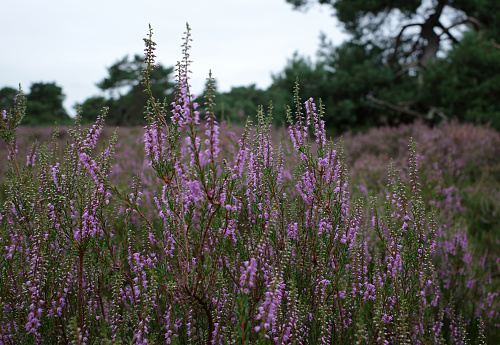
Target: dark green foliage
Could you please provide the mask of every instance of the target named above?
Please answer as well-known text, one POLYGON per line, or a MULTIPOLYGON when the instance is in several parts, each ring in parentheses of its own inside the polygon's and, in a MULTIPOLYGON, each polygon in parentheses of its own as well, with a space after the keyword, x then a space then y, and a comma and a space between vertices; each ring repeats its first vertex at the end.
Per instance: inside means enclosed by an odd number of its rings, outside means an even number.
POLYGON ((448 55, 446 59, 439 60, 429 66, 424 75, 423 97, 427 102, 442 108, 445 113, 454 115, 459 119, 469 122, 490 123, 495 128, 500 129, 500 104, 497 99, 500 94, 500 50, 494 47, 492 42, 484 40, 476 32, 469 32, 460 43, 448 55))
POLYGON ((312 97, 322 100, 326 108, 325 119, 330 129, 337 133, 352 129, 363 129, 387 123, 392 124, 411 121, 414 117, 399 113, 392 114, 370 101, 370 97, 381 97, 395 103, 402 102, 410 96, 413 96, 417 85, 416 79, 404 75, 398 78, 394 79, 394 69, 386 67, 380 59, 380 49, 370 44, 364 44, 352 42, 346 42, 336 48, 324 41, 320 51, 320 61, 314 64, 309 60, 295 55, 282 72, 273 78, 273 84, 268 90, 276 106, 278 114, 280 110, 281 104, 291 104, 292 98, 283 91, 292 88, 298 78, 303 100, 312 97))
MULTIPOLYGON (((124 88, 131 88, 128 93, 139 87, 142 92, 145 88, 141 86, 142 76, 142 72, 146 65, 139 55, 135 55, 130 62, 128 56, 126 56, 108 68, 109 76, 97 84, 100 89, 110 93, 113 98, 119 98, 120 92, 124 88)), ((153 93, 156 97, 163 98, 172 94, 175 85, 172 79, 172 75, 174 71, 174 67, 167 67, 159 66, 150 72, 150 85, 153 93)))
MULTIPOLYGON (((435 123, 446 117, 457 118, 462 121, 488 123, 500 130, 500 111, 498 106, 500 59, 500 46, 497 42, 500 36, 500 21, 496 14, 500 9, 500 3, 492 0, 423 1, 419 0, 404 1, 362 0, 318 0, 319 4, 327 4, 333 8, 337 17, 352 36, 351 40, 338 47, 323 46, 319 65, 323 65, 323 78, 318 78, 316 95, 321 97, 329 110, 326 116, 337 130, 364 128, 384 123, 393 124, 411 122, 417 117, 435 123)), ((286 0, 298 9, 317 2, 316 0, 286 0)))
POLYGON ((25 117, 23 121, 23 125, 30 126, 53 126, 56 121, 59 124, 69 124, 71 120, 63 106, 63 102, 65 97, 62 91, 62 88, 56 85, 55 82, 47 83, 39 82, 31 84, 30 92, 27 96, 28 104, 25 117))
MULTIPOLYGON (((71 120, 63 106, 63 102, 65 97, 61 87, 57 86, 55 82, 47 83, 40 82, 31 84, 30 93, 26 95, 29 102, 22 124, 25 126, 52 126, 56 123, 64 125, 69 124, 71 120)), ((8 111, 14 108, 16 95, 21 92, 11 87, 5 87, 0 90, 0 110, 4 110, 8 111)))
POLYGON ((81 108, 80 115, 81 113, 81 121, 84 123, 89 123, 94 122, 97 116, 101 114, 103 108, 109 105, 109 100, 101 96, 94 96, 89 98, 88 98, 81 104, 76 106, 81 108))
MULTIPOLYGON (((216 105, 212 108, 217 118, 225 120, 234 123, 242 124, 246 122, 247 118, 255 118, 256 116, 258 107, 262 105, 268 105, 270 100, 273 99, 268 92, 257 88, 255 84, 247 86, 234 87, 233 86, 229 92, 219 93, 216 90, 216 86, 213 94, 216 95, 215 101, 216 105)), ((205 95, 203 95, 197 99, 197 102, 202 105, 206 102, 205 95)), ((204 114, 205 110, 201 112, 204 114)))
POLYGON ((17 94, 18 94, 18 90, 15 89, 10 87, 3 87, 0 91, 0 110, 5 110, 12 109, 14 105, 14 100, 17 94))
MULTIPOLYGON (((135 55, 131 60, 126 56, 108 68, 109 75, 96 85, 103 91, 108 93, 108 97, 96 96, 90 98, 77 106, 82 106, 83 122, 93 122, 99 114, 104 106, 109 107, 108 118, 108 124, 113 125, 131 126, 132 125, 144 125, 146 122, 143 115, 144 107, 149 97, 144 91, 144 85, 142 85, 142 72, 145 67, 145 64, 139 55, 135 55)), ((150 72, 150 86, 153 96, 161 100, 166 99, 168 103, 173 101, 174 86, 173 77, 174 68, 159 66, 150 72)))
MULTIPOLYGON (((268 91, 270 96, 273 100, 275 110, 274 115, 280 126, 286 117, 286 106, 294 103, 294 96, 285 90, 293 90, 298 79, 300 86, 301 97, 305 100, 311 97, 318 97, 320 90, 324 90, 326 81, 328 76, 322 64, 313 64, 309 58, 302 57, 295 53, 293 57, 289 60, 283 71, 273 76, 273 82, 268 91)), ((327 100, 322 97, 323 101, 327 100)), ((329 112, 325 115, 328 117, 329 112)))
POLYGON ((464 12, 469 16, 475 18, 481 26, 481 31, 485 39, 499 41, 500 35, 500 17, 497 15, 500 11, 500 2, 493 0, 453 0, 453 7, 464 12))

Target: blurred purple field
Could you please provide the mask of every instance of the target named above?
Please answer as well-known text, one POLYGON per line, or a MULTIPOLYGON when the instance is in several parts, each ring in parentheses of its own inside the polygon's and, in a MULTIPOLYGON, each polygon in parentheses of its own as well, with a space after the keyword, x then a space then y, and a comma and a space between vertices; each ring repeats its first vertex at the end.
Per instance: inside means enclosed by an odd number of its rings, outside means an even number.
MULTIPOLYGON (((499 319, 500 306, 497 293, 500 289, 500 134, 490 128, 449 122, 433 128, 420 123, 409 125, 371 129, 365 133, 347 133, 333 142, 341 141, 339 148, 349 176, 349 198, 359 213, 360 229, 376 228, 373 213, 384 214, 384 201, 399 188, 398 179, 413 182, 415 167, 411 166, 413 152, 409 148, 411 137, 415 144, 419 183, 425 212, 433 212, 436 237, 433 259, 438 286, 436 294, 441 294, 441 300, 454 302, 442 310, 455 330, 464 329, 454 325, 454 321, 464 317, 464 325, 478 324, 477 317, 485 315, 493 322, 499 319), (453 307, 462 313, 456 320, 453 307), (372 206, 363 209, 362 204, 372 206)), ((105 127, 94 150, 96 154, 103 150, 103 143, 109 141, 116 131, 118 138, 116 150, 110 165, 109 183, 124 191, 133 191, 140 180, 141 207, 147 219, 158 219, 158 210, 154 203, 166 181, 158 178, 145 152, 144 129, 139 127, 117 128, 105 127)), ((70 139, 69 127, 60 127, 54 140, 52 128, 20 127, 17 132, 17 165, 25 165, 33 143, 55 147, 61 159, 70 139)), ((298 168, 303 160, 287 139, 289 133, 284 128, 271 130, 269 137, 277 147, 281 144, 283 156, 283 189, 292 201, 300 199, 299 176, 298 168)), ((238 141, 244 133, 244 128, 222 123, 220 129, 220 153, 218 159, 219 169, 238 154, 238 141)), ((118 239, 131 237, 129 228, 141 229, 141 219, 136 215, 125 221, 130 213, 130 205, 120 202, 115 194, 110 200, 117 213, 116 224, 107 224, 113 227, 118 239)), ((384 244, 376 239, 373 230, 362 234, 366 253, 377 252, 376 247, 384 244)), ((5 203, 6 174, 2 170, 0 202, 5 203)), ((0 160, 7 162, 8 149, 5 142, 0 142, 0 160)), ((187 157, 189 149, 185 141, 180 141, 180 152, 187 157)), ((308 138, 312 153, 318 151, 314 138, 308 138)), ((488 333, 490 338, 498 333, 499 324, 494 324, 495 328, 488 333)), ((252 140, 259 140, 257 135, 251 131, 252 140)), ((376 259, 367 254, 367 263, 376 259)), ((245 261, 248 271, 253 268, 245 261)))
MULTIPOLYGON (((359 196, 382 196, 386 189, 388 164, 393 161, 397 170, 405 166, 409 155, 408 146, 410 137, 415 141, 419 158, 420 179, 426 199, 443 210, 452 211, 465 217, 474 236, 481 240, 495 252, 500 252, 500 229, 493 233, 500 225, 500 134, 495 130, 482 126, 452 122, 431 128, 421 123, 391 127, 374 128, 365 133, 347 133, 333 141, 342 139, 345 155, 345 162, 349 171, 351 192, 359 196)), ((139 173, 143 184, 153 194, 158 182, 152 168, 147 169, 149 161, 145 154, 143 137, 144 131, 141 127, 129 127, 119 128, 106 126, 104 129, 97 147, 104 141, 108 141, 114 132, 118 132, 118 144, 110 177, 112 182, 124 188, 131 185, 133 176, 139 173)), ((19 127, 18 132, 19 161, 25 163, 33 142, 51 143, 53 134, 53 128, 45 127, 19 127)), ((222 159, 235 155, 238 147, 237 142, 245 128, 223 123, 221 127, 221 137, 222 159)), ((58 128, 59 134, 57 142, 61 155, 69 138, 66 126, 58 128)), ((292 147, 284 141, 285 164, 295 162, 297 158, 292 147)), ((276 144, 287 134, 285 129, 274 129, 271 135, 276 144)), ((0 160, 6 162, 7 158, 7 147, 3 140, 0 144, 0 160)), ((291 180, 293 171, 286 169, 285 174, 291 180)), ((0 181, 2 185, 6 174, 1 174, 0 181)), ((153 201, 146 195, 146 201, 153 201)))

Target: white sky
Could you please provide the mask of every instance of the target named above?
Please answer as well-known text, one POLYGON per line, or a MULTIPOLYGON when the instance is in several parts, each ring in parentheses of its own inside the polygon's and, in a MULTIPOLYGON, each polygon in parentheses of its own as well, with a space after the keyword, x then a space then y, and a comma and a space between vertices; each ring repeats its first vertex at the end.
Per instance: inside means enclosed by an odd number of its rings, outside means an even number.
POLYGON ((19 82, 27 94, 32 82, 53 82, 62 87, 66 98, 64 105, 71 116, 75 114, 73 106, 91 96, 102 94, 95 84, 107 76, 106 68, 126 55, 143 54, 144 45, 142 39, 148 34, 148 23, 152 25, 154 32, 153 40, 158 44, 157 55, 158 61, 167 67, 172 66, 182 57, 180 48, 187 21, 192 29, 192 39, 191 60, 193 60, 191 82, 195 93, 201 93, 210 68, 217 82, 220 91, 229 91, 232 86, 246 86, 254 83, 260 88, 267 88, 271 83, 271 74, 280 72, 295 51, 314 60, 319 43, 320 32, 324 32, 335 45, 340 44, 346 37, 329 7, 316 4, 305 13, 296 11, 284 0, 88 0, 81 1, 65 0, 4 0, 0 5, 0 88, 7 86, 18 88, 19 82))

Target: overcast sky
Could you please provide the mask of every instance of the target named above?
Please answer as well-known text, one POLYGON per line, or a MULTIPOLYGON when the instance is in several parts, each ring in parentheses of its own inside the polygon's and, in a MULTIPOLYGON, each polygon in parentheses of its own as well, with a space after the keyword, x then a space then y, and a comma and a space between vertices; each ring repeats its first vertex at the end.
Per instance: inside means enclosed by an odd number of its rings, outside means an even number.
POLYGON ((181 58, 182 37, 188 21, 192 31, 192 85, 195 93, 201 93, 210 68, 217 81, 220 91, 229 91, 232 86, 246 86, 254 83, 260 88, 267 88, 271 82, 271 74, 280 72, 295 51, 314 60, 320 42, 319 38, 321 31, 336 45, 347 39, 329 7, 315 4, 306 12, 296 11, 283 0, 98 0, 73 1, 69 0, 26 0, 6 1, 0 5, 0 88, 7 86, 17 88, 20 82, 26 94, 32 82, 53 82, 62 87, 66 98, 64 106, 73 117, 75 113, 73 106, 91 96, 101 94, 95 84, 108 75, 105 69, 126 55, 143 54, 143 38, 148 34, 148 24, 152 25, 154 32, 153 40, 158 44, 157 55, 158 61, 167 67, 172 66, 181 58))

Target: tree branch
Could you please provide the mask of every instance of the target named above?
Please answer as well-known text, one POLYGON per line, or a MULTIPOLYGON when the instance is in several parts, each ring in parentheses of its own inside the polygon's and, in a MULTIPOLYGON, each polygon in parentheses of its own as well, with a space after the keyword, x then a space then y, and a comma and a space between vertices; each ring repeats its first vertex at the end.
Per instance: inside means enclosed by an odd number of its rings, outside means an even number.
POLYGON ((396 59, 396 55, 397 49, 400 43, 401 37, 404 31, 405 30, 409 27, 414 26, 421 26, 424 24, 420 23, 412 23, 410 24, 404 25, 401 29, 397 37, 395 42, 393 55, 389 63, 389 66, 393 64, 396 59))
POLYGON ((447 28, 446 28, 440 23, 439 22, 439 26, 443 31, 439 36, 443 35, 444 34, 448 35, 449 38, 453 40, 454 43, 458 43, 458 40, 457 40, 453 37, 449 31, 451 29, 459 25, 461 25, 467 23, 471 23, 475 26, 476 31, 481 32, 481 26, 478 20, 473 17, 468 17, 464 19, 455 23, 454 23, 447 28))
POLYGON ((376 98, 372 96, 368 96, 367 99, 371 102, 392 110, 410 115, 419 118, 425 118, 425 114, 409 109, 401 107, 396 105, 376 98))
POLYGON ((403 107, 378 99, 372 96, 368 96, 367 99, 371 102, 392 110, 398 112, 403 113, 419 118, 423 119, 427 118, 428 119, 432 119, 435 113, 436 114, 443 119, 448 119, 448 116, 444 113, 437 107, 431 105, 427 114, 422 113, 403 107))

